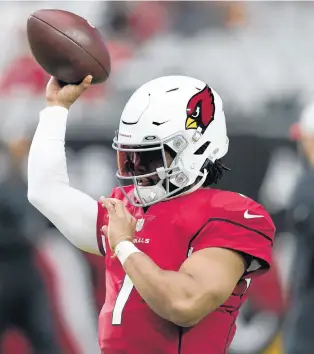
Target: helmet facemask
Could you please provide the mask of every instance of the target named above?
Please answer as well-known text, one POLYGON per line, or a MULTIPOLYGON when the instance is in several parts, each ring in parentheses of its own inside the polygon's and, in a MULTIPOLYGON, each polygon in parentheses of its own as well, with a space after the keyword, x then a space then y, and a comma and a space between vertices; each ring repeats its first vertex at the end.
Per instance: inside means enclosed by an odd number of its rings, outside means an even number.
POLYGON ((181 134, 177 134, 164 140, 157 140, 142 143, 141 145, 119 144, 117 136, 114 138, 113 147, 117 152, 118 169, 116 176, 119 185, 126 198, 135 206, 141 207, 145 207, 170 198, 176 195, 188 185, 189 179, 184 167, 183 162, 180 155, 188 145, 186 140, 181 134), (125 185, 130 183, 134 185, 134 195, 130 196, 125 190, 125 185))

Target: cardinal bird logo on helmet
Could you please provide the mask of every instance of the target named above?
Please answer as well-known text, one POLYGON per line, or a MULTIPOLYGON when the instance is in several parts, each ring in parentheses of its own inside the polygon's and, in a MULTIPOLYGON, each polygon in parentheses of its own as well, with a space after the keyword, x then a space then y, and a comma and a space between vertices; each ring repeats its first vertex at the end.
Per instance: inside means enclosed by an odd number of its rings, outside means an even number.
POLYGON ((204 89, 193 96, 189 101, 187 105, 187 116, 185 125, 186 129, 196 129, 200 127, 202 132, 203 133, 209 125, 214 119, 215 108, 214 101, 214 97, 212 92, 210 88, 206 85, 204 89))

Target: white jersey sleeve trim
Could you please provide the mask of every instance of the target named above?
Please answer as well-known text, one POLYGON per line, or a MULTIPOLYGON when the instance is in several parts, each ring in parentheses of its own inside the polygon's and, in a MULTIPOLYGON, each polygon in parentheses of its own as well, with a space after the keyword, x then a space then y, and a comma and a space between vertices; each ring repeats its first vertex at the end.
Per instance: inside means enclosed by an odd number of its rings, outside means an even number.
POLYGON ((62 107, 57 106, 44 108, 40 113, 40 119, 30 150, 28 164, 28 197, 30 202, 57 227, 60 231, 72 244, 85 251, 92 253, 99 254, 104 253, 99 250, 98 243, 99 212, 97 202, 89 196, 82 192, 70 186, 67 171, 65 148, 65 138, 68 110, 62 107))

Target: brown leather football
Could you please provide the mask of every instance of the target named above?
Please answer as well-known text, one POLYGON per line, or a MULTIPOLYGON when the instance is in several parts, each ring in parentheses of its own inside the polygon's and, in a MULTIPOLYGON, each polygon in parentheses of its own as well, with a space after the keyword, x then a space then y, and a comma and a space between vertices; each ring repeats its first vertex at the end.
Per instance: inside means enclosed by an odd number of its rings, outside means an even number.
POLYGON ((104 82, 109 76, 111 67, 109 53, 103 38, 98 30, 82 17, 67 11, 52 9, 45 9, 37 11, 30 15, 27 22, 27 32, 29 44, 32 52, 37 61, 49 74, 66 83, 79 83, 89 74, 93 76, 93 84, 104 82))

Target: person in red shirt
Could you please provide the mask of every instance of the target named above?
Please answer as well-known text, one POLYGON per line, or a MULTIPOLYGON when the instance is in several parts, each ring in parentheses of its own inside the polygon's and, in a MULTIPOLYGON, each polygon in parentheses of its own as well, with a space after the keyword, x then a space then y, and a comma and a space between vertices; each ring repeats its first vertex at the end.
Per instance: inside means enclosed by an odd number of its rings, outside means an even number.
POLYGON ((112 144, 117 153, 118 171, 116 175, 118 184, 109 198, 101 197, 99 202, 70 186, 66 168, 64 144, 68 110, 90 84, 93 77, 89 76, 79 85, 69 85, 61 88, 55 78, 51 78, 46 91, 47 106, 40 114, 40 119, 32 144, 29 157, 28 195, 30 202, 55 224, 58 229, 75 245, 85 251, 103 255, 106 274, 106 299, 99 318, 99 343, 103 354, 158 354, 222 354, 227 353, 236 329, 235 323, 240 306, 245 300, 248 287, 252 279, 270 268, 275 227, 269 215, 261 205, 240 194, 212 188, 226 169, 221 160, 228 150, 228 139, 222 101, 218 94, 202 81, 182 76, 161 77, 145 84, 134 93, 123 110, 118 131, 112 144))

